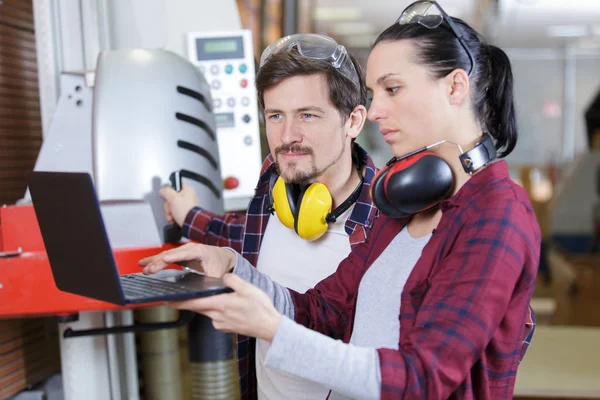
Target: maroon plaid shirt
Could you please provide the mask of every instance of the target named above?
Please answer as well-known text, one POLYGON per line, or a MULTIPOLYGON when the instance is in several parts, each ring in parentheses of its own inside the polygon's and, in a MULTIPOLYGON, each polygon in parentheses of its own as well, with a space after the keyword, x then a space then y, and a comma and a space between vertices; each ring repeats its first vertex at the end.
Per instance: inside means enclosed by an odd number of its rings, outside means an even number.
MULTIPOLYGON (((254 198, 250 202, 246 215, 231 213, 223 215, 216 214, 200 208, 194 208, 188 214, 182 227, 182 234, 192 240, 210 245, 231 247, 240 253, 255 267, 260 247, 270 214, 269 207, 268 183, 274 164, 273 156, 269 155, 264 161, 254 198)), ((355 144, 356 151, 364 167, 364 183, 358 200, 345 224, 345 229, 349 236, 349 241, 352 248, 365 241, 372 228, 374 221, 379 213, 372 203, 370 195, 370 185, 376 171, 373 161, 361 147, 355 144)), ((241 395, 242 400, 252 400, 257 399, 255 361, 255 339, 238 335, 237 350, 241 395)))
MULTIPOLYGON (((381 399, 512 399, 517 369, 531 338, 533 325, 530 303, 538 267, 541 243, 540 229, 525 190, 510 180, 506 163, 502 160, 486 168, 471 178, 455 196, 441 203, 442 219, 405 284, 401 299, 399 349, 378 349, 382 381, 381 399)), ((367 241, 355 249, 340 265, 337 271, 303 295, 292 291, 295 319, 298 323, 337 339, 349 342, 352 332, 358 288, 364 273, 405 225, 407 221, 380 216, 367 241)))

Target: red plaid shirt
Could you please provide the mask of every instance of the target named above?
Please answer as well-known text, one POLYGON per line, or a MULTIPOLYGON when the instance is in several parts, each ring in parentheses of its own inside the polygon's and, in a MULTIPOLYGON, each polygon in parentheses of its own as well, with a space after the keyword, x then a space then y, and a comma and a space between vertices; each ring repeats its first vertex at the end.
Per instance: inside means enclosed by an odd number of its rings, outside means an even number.
MULTIPOLYGON (((526 192, 510 180, 506 163, 502 160, 488 167, 471 178, 455 196, 441 203, 442 219, 409 277, 401 294, 400 335, 398 349, 378 349, 382 381, 381 399, 512 399, 517 369, 533 333, 533 315, 529 306, 538 269, 541 241, 540 229, 526 192)), ((349 342, 352 332, 358 287, 365 272, 408 221, 380 216, 367 240, 355 249, 341 264, 335 273, 304 294, 291 291, 294 304, 295 321, 334 338, 349 342)))
MULTIPOLYGON (((268 186, 270 176, 274 167, 274 159, 270 154, 264 161, 254 198, 250 201, 246 214, 230 213, 223 215, 216 214, 200 208, 194 208, 188 214, 182 227, 182 234, 194 241, 211 245, 231 247, 240 253, 255 267, 261 243, 270 216, 268 186)), ((364 168, 364 182, 359 198, 345 224, 345 229, 349 236, 349 241, 352 248, 365 241, 372 228, 374 221, 379 213, 372 203, 370 195, 370 184, 376 172, 376 168, 368 154, 356 143, 355 148, 364 168)), ((252 400, 257 399, 255 361, 255 340, 238 334, 237 343, 237 350, 241 395, 242 400, 252 400)))

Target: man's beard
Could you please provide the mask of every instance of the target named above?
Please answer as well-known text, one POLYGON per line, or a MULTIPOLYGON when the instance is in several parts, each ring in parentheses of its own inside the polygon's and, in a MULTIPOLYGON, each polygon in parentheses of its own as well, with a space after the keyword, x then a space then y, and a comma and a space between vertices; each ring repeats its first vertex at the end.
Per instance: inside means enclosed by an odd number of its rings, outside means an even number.
POLYGON ((315 162, 313 150, 308 147, 303 147, 299 145, 284 145, 275 149, 275 166, 279 174, 284 180, 287 183, 303 185, 307 185, 313 182, 341 158, 344 152, 343 147, 340 153, 331 163, 321 170, 318 170, 315 162), (300 153, 308 154, 310 157, 310 167, 306 170, 297 170, 297 162, 289 162, 286 169, 283 173, 280 165, 278 161, 278 155, 283 152, 300 153))

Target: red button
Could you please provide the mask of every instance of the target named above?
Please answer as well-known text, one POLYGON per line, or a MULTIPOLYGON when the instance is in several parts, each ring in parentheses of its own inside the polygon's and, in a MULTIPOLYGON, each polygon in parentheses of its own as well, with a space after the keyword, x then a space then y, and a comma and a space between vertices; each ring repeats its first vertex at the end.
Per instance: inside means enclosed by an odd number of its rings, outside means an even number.
POLYGON ((240 83, 242 88, 246 88, 248 84, 248 81, 246 79, 242 79, 240 83))
POLYGON ((224 180, 224 188, 229 190, 237 188, 239 185, 239 181, 237 178, 230 176, 224 180))

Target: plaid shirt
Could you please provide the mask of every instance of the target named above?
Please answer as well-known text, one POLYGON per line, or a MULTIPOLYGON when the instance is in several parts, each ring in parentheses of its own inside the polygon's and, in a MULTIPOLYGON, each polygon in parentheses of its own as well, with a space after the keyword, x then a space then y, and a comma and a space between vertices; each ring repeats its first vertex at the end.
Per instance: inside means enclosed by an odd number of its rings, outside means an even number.
MULTIPOLYGON (((274 167, 274 159, 270 154, 264 162, 254 196, 250 203, 245 215, 234 213, 219 215, 200 208, 194 208, 188 214, 182 227, 182 234, 192 240, 210 245, 231 247, 236 250, 255 267, 263 236, 270 216, 269 207, 269 178, 274 167)), ((358 199, 345 225, 345 229, 349 236, 349 241, 352 248, 365 241, 379 212, 373 205, 370 195, 370 184, 376 172, 376 168, 370 156, 356 143, 355 148, 364 168, 364 182, 358 199)), ((257 398, 255 362, 255 340, 238 334, 237 343, 237 350, 241 395, 242 400, 252 400, 257 398)))
MULTIPOLYGON (((400 330, 398 349, 378 348, 382 383, 381 399, 512 399, 517 369, 531 338, 533 327, 533 314, 529 306, 539 262, 541 239, 540 229, 525 190, 510 181, 506 163, 501 161, 493 164, 472 177, 455 196, 441 203, 442 219, 405 284, 401 295, 400 330)), ((304 294, 291 291, 296 322, 334 338, 348 342, 351 337, 358 289, 364 273, 406 224, 407 220, 380 216, 366 243, 357 247, 340 265, 337 271, 304 294)))

